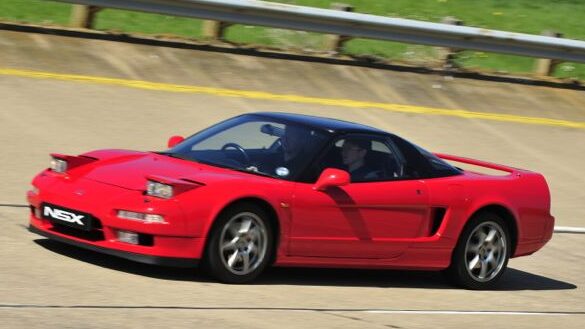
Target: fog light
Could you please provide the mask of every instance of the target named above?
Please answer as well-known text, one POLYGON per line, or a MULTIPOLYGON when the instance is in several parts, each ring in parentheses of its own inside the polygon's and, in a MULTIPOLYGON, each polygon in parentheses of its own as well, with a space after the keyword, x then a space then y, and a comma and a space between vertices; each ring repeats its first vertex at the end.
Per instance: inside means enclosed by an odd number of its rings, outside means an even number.
POLYGON ((117 215, 120 218, 132 220, 141 221, 147 223, 166 223, 163 216, 155 214, 148 214, 129 211, 123 210, 118 210, 117 215))
POLYGON ((119 241, 131 244, 138 245, 139 243, 139 234, 134 232, 124 231, 117 231, 117 237, 118 241, 119 241))
POLYGON ((146 214, 144 218, 144 221, 148 223, 166 223, 163 217, 159 215, 151 214, 146 214))
POLYGON ((122 210, 118 210, 117 216, 121 218, 135 220, 143 220, 144 218, 144 214, 140 213, 122 210))

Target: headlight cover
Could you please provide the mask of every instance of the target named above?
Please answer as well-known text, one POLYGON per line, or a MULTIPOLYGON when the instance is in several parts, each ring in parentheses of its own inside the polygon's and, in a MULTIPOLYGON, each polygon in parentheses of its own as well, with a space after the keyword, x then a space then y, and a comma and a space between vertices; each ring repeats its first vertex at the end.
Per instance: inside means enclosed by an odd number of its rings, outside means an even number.
POLYGON ((65 173, 67 170, 68 164, 67 166, 67 161, 65 160, 53 157, 51 160, 50 165, 51 170, 58 173, 65 173))
POLYGON ((167 199, 169 199, 173 197, 173 186, 155 181, 149 180, 147 182, 147 187, 146 194, 152 196, 167 199))

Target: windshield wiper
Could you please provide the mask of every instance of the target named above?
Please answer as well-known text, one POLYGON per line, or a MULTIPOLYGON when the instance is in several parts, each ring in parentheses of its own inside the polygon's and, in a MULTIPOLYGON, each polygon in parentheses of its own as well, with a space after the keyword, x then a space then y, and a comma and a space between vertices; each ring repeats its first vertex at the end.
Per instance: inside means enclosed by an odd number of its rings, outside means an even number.
POLYGON ((180 154, 168 152, 164 152, 152 152, 161 155, 167 156, 169 157, 181 159, 195 162, 199 162, 197 160, 180 154))
POLYGON ((256 170, 250 169, 247 169, 252 167, 253 166, 251 166, 247 168, 242 168, 230 166, 225 164, 206 161, 198 160, 198 162, 204 164, 232 170, 240 172, 258 175, 268 177, 275 178, 275 176, 269 174, 264 172, 257 171, 257 170, 256 166, 252 168, 256 168, 256 170))
POLYGON ((253 174, 266 177, 275 178, 275 176, 269 174, 264 172, 258 171, 255 166, 251 166, 247 168, 240 168, 214 162, 197 159, 192 158, 179 154, 168 152, 161 151, 163 152, 152 152, 154 153, 175 158, 191 161, 203 164, 232 170, 245 173, 253 174))
POLYGON ((274 178, 276 177, 267 173, 263 172, 257 170, 249 169, 251 167, 246 168, 242 168, 226 167, 226 168, 234 170, 240 172, 253 174, 268 177, 274 178))

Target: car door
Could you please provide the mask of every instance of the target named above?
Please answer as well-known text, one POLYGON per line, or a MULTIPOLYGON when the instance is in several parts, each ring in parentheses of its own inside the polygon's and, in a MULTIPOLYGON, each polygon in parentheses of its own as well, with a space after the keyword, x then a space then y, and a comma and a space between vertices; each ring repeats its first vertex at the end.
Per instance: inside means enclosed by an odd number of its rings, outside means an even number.
MULTIPOLYGON (((378 161, 388 161, 384 165, 387 171, 383 176, 359 182, 353 182, 346 186, 332 187, 322 191, 315 190, 312 183, 296 183, 291 207, 292 217, 289 245, 289 255, 296 256, 328 257, 339 258, 391 258, 399 256, 409 244, 410 239, 419 237, 426 232, 430 215, 429 198, 426 184, 420 179, 404 179, 399 172, 400 156, 388 139, 372 136, 372 148, 368 151, 375 155, 378 161)), ((341 151, 341 146, 349 136, 345 136, 337 141, 323 157, 334 163, 324 166, 343 167, 343 163, 335 163, 333 154, 341 151)))

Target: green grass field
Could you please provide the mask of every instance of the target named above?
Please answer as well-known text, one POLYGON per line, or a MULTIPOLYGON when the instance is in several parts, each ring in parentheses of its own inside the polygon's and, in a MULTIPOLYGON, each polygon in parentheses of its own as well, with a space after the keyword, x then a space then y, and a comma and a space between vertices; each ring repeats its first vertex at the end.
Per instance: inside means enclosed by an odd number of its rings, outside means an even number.
MULTIPOLYGON (((524 33, 539 34, 544 30, 551 30, 563 33, 566 38, 585 40, 585 0, 383 0, 282 0, 274 2, 329 8, 332 2, 342 2, 354 6, 356 12, 437 22, 446 16, 454 16, 464 21, 464 25, 524 33)), ((155 35, 177 36, 197 39, 201 38, 202 24, 201 20, 110 9, 106 9, 98 14, 96 29, 102 30, 155 35)), ((324 36, 319 34, 241 25, 234 25, 227 30, 226 39, 233 42, 292 49, 311 50, 324 50, 324 36)), ((0 0, 0 21, 23 22, 51 25, 68 25, 71 6, 68 4, 42 0, 0 0)), ((372 55, 417 65, 434 65, 437 61, 436 48, 417 45, 371 40, 355 39, 347 43, 344 51, 348 54, 359 55, 372 55)), ((491 71, 506 73, 528 73, 532 71, 535 60, 531 58, 470 51, 466 51, 460 54, 457 61, 463 67, 474 70, 491 71)), ((585 80, 585 64, 561 63, 555 73, 555 77, 585 80)))

